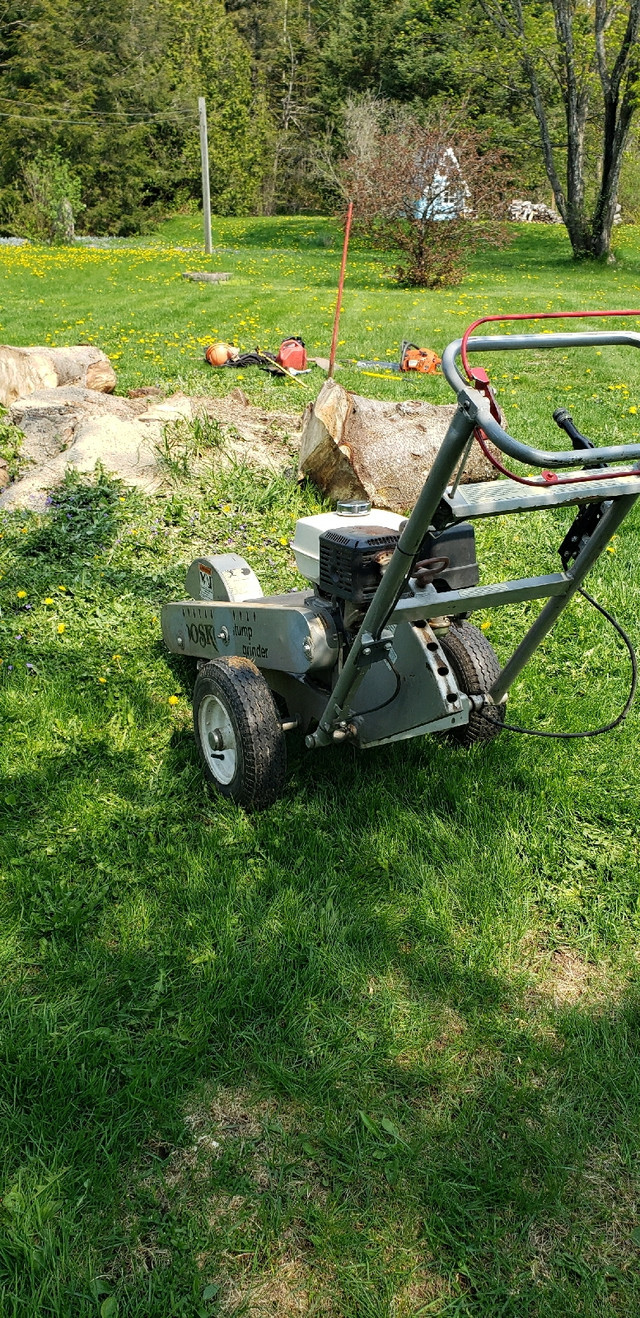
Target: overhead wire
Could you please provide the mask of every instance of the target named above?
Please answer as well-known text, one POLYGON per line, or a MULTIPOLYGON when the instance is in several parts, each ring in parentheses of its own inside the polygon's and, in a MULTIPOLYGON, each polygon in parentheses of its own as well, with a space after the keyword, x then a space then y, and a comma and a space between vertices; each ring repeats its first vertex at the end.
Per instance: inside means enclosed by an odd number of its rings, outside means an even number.
MULTIPOLYGON (((122 116, 130 118, 138 118, 151 119, 164 116, 168 112, 191 117, 194 112, 188 109, 180 109, 175 107, 169 111, 157 111, 149 114, 145 111, 128 111, 124 110, 102 111, 83 110, 82 113, 104 116, 122 116)), ((39 101, 32 101, 20 98, 18 106, 33 106, 41 110, 45 109, 54 112, 61 110, 59 105, 52 106, 39 101)), ((12 105, 16 106, 16 97, 4 96, 0 94, 0 101, 7 102, 12 105)))
MULTIPOLYGON (((62 118, 54 118, 47 116, 28 115, 24 116, 11 114, 0 111, 0 118, 17 120, 24 123, 37 122, 76 127, 83 126, 92 128, 103 127, 116 128, 120 130, 129 130, 150 124, 157 126, 169 123, 184 125, 184 119, 172 119, 168 114, 161 119, 154 119, 140 120, 128 123, 119 122, 114 120, 76 120, 68 117, 62 118)), ((194 130, 197 130, 198 124, 194 123, 194 130)))
MULTIPOLYGON (((54 113, 37 114, 29 112, 25 113, 17 109, 4 111, 0 109, 0 118, 11 119, 26 123, 48 123, 54 125, 65 125, 91 127, 108 127, 121 129, 132 129, 149 124, 159 125, 169 123, 184 125, 185 121, 191 121, 197 129, 197 117, 195 111, 173 109, 155 112, 145 116, 140 112, 114 111, 101 111, 93 113, 89 111, 82 111, 83 118, 75 118, 71 115, 66 115, 62 119, 54 113)), ((10 101, 10 98, 0 97, 0 101, 10 101)), ((28 106, 38 104, 33 102, 25 102, 28 106)))

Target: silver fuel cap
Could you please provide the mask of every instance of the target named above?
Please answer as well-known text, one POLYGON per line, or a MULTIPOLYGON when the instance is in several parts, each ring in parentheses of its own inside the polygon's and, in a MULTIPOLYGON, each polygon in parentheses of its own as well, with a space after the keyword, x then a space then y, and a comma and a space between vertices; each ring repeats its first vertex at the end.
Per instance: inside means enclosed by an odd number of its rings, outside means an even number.
POLYGON ((370 501, 366 500, 355 500, 341 500, 337 501, 336 511, 338 515, 350 518, 370 514, 372 505, 370 501))

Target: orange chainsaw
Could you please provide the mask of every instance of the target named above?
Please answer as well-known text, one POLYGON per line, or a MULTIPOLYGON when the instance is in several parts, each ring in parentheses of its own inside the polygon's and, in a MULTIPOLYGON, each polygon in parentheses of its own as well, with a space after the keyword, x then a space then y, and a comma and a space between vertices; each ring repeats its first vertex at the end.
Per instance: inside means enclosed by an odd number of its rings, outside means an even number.
POLYGON ((420 348, 416 345, 407 341, 403 341, 401 350, 399 363, 395 362, 375 361, 357 361, 356 368, 364 370, 390 370, 396 372, 415 372, 433 375, 437 373, 441 359, 435 351, 425 348, 420 348))

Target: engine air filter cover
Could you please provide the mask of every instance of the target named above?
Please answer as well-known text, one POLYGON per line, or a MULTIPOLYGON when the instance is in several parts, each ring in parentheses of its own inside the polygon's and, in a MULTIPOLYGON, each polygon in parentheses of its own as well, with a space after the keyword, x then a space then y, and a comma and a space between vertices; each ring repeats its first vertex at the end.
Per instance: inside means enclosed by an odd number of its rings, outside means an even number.
POLYGON ((367 605, 371 600, 380 582, 384 570, 398 542, 399 534, 384 526, 346 526, 326 531, 319 537, 319 565, 318 588, 322 593, 347 600, 357 605, 367 605))

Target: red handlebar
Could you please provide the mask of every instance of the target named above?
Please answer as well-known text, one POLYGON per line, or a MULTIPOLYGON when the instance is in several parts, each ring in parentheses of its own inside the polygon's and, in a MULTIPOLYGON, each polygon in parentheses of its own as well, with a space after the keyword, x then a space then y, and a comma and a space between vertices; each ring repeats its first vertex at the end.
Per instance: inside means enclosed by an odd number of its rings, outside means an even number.
POLYGON ((640 316, 640 310, 585 311, 575 311, 536 313, 518 313, 503 315, 494 315, 481 318, 472 323, 464 333, 461 345, 461 361, 469 379, 472 383, 475 379, 472 369, 469 365, 466 348, 468 340, 472 332, 480 325, 488 323, 548 319, 609 317, 614 316, 640 316))
MULTIPOLYGON (((461 361, 470 383, 486 396, 493 417, 500 422, 499 411, 491 388, 488 374, 484 368, 471 368, 467 354, 467 344, 472 331, 482 324, 529 320, 577 318, 601 318, 615 316, 640 316, 640 310, 629 310, 548 312, 542 313, 517 313, 482 317, 471 324, 463 334, 460 351, 461 361)), ((519 476, 507 469, 489 449, 486 436, 480 427, 476 425, 475 434, 479 444, 488 460, 503 474, 520 483, 530 485, 543 485, 551 483, 576 483, 607 478, 609 472, 591 473, 586 475, 558 477, 555 473, 544 471, 541 479, 519 476)), ((619 476, 638 475, 637 469, 618 472, 619 476)))

